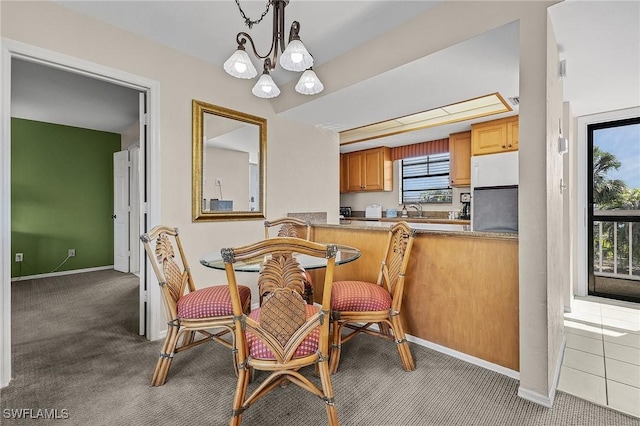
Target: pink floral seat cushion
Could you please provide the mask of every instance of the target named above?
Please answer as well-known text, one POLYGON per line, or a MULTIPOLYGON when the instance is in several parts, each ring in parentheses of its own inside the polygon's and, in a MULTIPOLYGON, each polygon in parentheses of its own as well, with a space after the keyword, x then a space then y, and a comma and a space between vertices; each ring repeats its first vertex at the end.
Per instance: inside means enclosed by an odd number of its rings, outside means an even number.
POLYGON ((377 284, 361 281, 339 281, 333 283, 331 299, 331 306, 332 310, 346 312, 359 312, 382 311, 390 309, 392 301, 390 294, 384 288, 377 284))
MULTIPOLYGON (((249 331, 247 331, 247 341, 249 353, 252 358, 259 359, 274 360, 275 358, 269 348, 255 335, 249 331)), ((301 358, 316 353, 318 349, 320 334, 320 328, 316 327, 303 341, 298 347, 295 352, 293 358, 301 358)), ((319 308, 314 305, 305 304, 307 320, 318 312, 319 308)), ((260 317, 260 308, 259 308, 252 311, 249 316, 252 319, 258 322, 260 317)))
MULTIPOLYGON (((193 319, 233 315, 230 292, 228 285, 219 285, 199 289, 193 292, 188 293, 178 300, 177 306, 178 318, 193 319)), ((246 305, 247 301, 250 301, 251 295, 250 287, 239 285, 238 288, 242 307, 246 305)))

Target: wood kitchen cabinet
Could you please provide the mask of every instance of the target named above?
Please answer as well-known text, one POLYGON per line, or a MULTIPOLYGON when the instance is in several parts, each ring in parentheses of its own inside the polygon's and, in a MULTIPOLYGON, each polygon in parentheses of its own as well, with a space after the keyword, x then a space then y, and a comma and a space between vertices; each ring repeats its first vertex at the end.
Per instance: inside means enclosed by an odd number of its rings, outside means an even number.
POLYGON ((343 163, 341 167, 341 182, 344 181, 346 192, 378 191, 391 191, 393 188, 393 169, 391 157, 391 149, 387 147, 382 147, 344 154, 343 163))
POLYGON ((340 154, 340 162, 339 166, 340 174, 340 178, 339 182, 340 186, 340 192, 341 194, 347 192, 345 166, 345 155, 347 154, 340 154))
POLYGON ((471 180, 471 169, 470 165, 471 159, 471 131, 449 134, 450 169, 450 185, 453 187, 465 187, 470 186, 471 180))
POLYGON ((472 148, 472 155, 477 155, 492 154, 518 150, 519 135, 518 116, 489 121, 472 125, 472 134, 471 138, 472 148))

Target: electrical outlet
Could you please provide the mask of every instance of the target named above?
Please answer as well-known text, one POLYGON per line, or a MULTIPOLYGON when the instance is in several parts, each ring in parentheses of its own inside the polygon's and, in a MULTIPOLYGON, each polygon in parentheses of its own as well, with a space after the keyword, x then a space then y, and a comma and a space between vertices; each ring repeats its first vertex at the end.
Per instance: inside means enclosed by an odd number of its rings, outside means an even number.
POLYGON ((222 186, 222 179, 220 178, 216 178, 215 181, 215 185, 218 186, 222 186))
POLYGON ((76 256, 76 252, 75 249, 68 249, 68 257, 74 257, 76 256))
POLYGON ((23 262, 23 253, 16 253, 15 256, 15 262, 23 262))

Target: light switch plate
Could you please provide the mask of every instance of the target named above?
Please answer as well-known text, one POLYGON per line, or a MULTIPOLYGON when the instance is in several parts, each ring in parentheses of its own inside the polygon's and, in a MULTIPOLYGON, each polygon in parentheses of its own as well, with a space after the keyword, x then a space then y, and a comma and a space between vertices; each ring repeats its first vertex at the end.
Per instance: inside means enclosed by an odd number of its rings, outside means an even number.
POLYGON ((460 196, 460 201, 463 202, 469 202, 471 201, 471 197, 470 193, 461 193, 460 196))

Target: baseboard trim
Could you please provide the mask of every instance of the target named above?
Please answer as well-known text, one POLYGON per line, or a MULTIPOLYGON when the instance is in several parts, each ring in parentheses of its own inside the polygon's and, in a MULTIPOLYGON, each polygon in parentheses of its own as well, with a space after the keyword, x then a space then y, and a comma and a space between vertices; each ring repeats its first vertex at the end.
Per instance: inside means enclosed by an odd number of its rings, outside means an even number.
POLYGON ((28 276, 16 277, 11 279, 12 282, 16 282, 25 280, 30 279, 37 279, 51 277, 69 275, 96 271, 113 269, 113 265, 104 266, 90 268, 62 271, 53 273, 39 274, 28 276))
POLYGON ((555 397, 556 391, 559 384, 560 375, 564 357, 567 340, 566 342, 566 337, 563 333, 559 356, 556 363, 554 374, 553 382, 551 386, 550 396, 549 394, 551 404, 553 404, 555 397))
MULTIPOLYGON (((407 334, 406 335, 407 340, 411 342, 419 345, 453 357, 489 370, 499 373, 517 380, 519 380, 519 372, 490 362, 450 348, 407 334)), ((369 328, 378 330, 377 324, 374 324, 369 328)))
POLYGON ((552 408, 555 399, 556 391, 558 386, 561 370, 564 355, 566 346, 566 337, 563 335, 560 351, 560 356, 558 357, 554 372, 553 381, 549 394, 550 395, 544 395, 534 391, 520 387, 519 387, 517 396, 543 406, 547 408, 552 408))
POLYGON ((537 392, 525 389, 519 386, 517 396, 532 402, 543 406, 547 408, 552 408, 552 400, 551 396, 544 395, 537 392))
POLYGON ((406 335, 408 341, 415 343, 419 345, 453 357, 504 375, 514 379, 519 380, 519 372, 484 360, 458 351, 411 335, 406 335))

